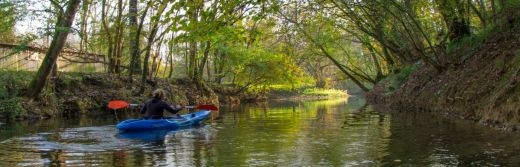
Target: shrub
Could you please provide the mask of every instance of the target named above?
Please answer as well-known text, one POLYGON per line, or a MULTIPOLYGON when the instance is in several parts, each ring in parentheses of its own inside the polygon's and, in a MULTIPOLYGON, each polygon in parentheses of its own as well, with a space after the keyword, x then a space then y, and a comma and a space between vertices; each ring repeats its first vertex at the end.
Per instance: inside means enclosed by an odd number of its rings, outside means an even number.
POLYGON ((21 116, 26 115, 27 112, 26 111, 21 105, 21 98, 17 97, 15 98, 11 98, 0 100, 0 114, 3 116, 11 118, 21 116))

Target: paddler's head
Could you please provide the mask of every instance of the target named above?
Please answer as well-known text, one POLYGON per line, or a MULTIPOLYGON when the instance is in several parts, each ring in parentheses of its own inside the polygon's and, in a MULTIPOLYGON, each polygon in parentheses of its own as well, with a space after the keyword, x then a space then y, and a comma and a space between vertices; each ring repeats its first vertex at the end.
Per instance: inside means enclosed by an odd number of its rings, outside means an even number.
POLYGON ((154 98, 163 99, 164 97, 164 93, 165 95, 164 90, 160 89, 155 89, 157 90, 153 91, 152 95, 154 98))

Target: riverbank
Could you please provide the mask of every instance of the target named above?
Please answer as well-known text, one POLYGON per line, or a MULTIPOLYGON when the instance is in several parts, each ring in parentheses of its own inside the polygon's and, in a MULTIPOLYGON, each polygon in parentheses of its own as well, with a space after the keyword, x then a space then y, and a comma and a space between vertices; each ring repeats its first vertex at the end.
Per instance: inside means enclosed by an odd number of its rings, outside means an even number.
POLYGON ((152 91, 158 88, 164 89, 167 93, 166 97, 166 101, 171 103, 183 105, 210 104, 218 106, 221 105, 234 105, 242 103, 251 103, 264 102, 270 100, 307 100, 324 99, 340 97, 348 97, 347 93, 341 90, 319 89, 285 90, 278 90, 261 93, 248 92, 236 93, 237 91, 230 87, 214 87, 210 90, 202 91, 197 88, 195 84, 189 81, 181 79, 166 79, 158 78, 146 82, 145 89, 142 93, 138 93, 141 86, 140 76, 134 76, 131 80, 127 75, 123 75, 103 73, 61 73, 56 77, 50 79, 49 83, 43 91, 39 99, 33 100, 24 97, 25 89, 28 83, 35 74, 34 72, 20 71, 0 71, 0 78, 7 82, 0 83, 0 118, 17 118, 21 119, 30 118, 40 118, 53 117, 61 115, 68 116, 73 116, 79 114, 88 114, 95 111, 106 110, 107 103, 112 100, 121 100, 139 104, 148 99, 152 91))
POLYGON ((139 94, 140 86, 140 76, 134 76, 132 80, 126 75, 122 75, 102 73, 91 73, 87 74, 79 73, 61 73, 56 77, 50 79, 49 83, 43 91, 39 99, 33 100, 24 97, 25 89, 28 83, 34 74, 33 72, 2 71, 1 77, 6 79, 0 94, 1 104, 0 113, 0 117, 29 118, 38 118, 53 117, 59 115, 64 115, 87 114, 94 111, 105 110, 108 102, 112 100, 123 100, 132 103, 141 103, 150 97, 151 92, 158 88, 164 89, 167 93, 166 97, 167 101, 182 105, 203 104, 208 104, 219 105, 218 95, 211 91, 201 91, 196 88, 195 84, 182 80, 164 79, 156 79, 152 81, 147 81, 143 92, 139 94))
POLYGON ((452 117, 471 120, 489 126, 510 131, 520 131, 520 47, 520 29, 517 23, 515 27, 499 28, 492 29, 486 36, 467 40, 471 42, 461 42, 460 47, 447 54, 452 60, 445 71, 439 72, 433 68, 420 63, 415 64, 409 71, 414 71, 409 74, 403 73, 392 76, 379 83, 367 96, 367 100, 378 107, 392 110, 405 111, 434 112, 452 117))

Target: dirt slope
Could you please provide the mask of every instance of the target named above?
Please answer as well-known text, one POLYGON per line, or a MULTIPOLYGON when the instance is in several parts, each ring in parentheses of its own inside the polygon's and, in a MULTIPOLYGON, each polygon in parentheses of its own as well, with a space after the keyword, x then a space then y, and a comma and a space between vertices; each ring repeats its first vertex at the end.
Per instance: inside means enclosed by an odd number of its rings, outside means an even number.
POLYGON ((498 31, 494 31, 476 47, 463 46, 458 50, 452 52, 450 56, 455 56, 459 59, 446 70, 440 73, 436 72, 433 68, 423 66, 413 73, 398 87, 394 89, 388 89, 389 83, 383 83, 376 86, 372 92, 367 95, 368 100, 380 107, 402 111, 429 111, 465 119, 469 119, 491 126, 508 130, 520 130, 520 26, 498 31))

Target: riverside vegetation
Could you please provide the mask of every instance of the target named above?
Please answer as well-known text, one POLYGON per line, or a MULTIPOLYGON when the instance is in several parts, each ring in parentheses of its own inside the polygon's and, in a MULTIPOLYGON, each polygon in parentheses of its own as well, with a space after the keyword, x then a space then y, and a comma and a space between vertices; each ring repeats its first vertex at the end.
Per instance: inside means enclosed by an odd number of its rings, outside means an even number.
MULTIPOLYGON (((304 94, 306 88, 331 89, 346 89, 357 94, 367 94, 368 101, 384 109, 416 112, 427 111, 471 120, 507 130, 520 129, 520 103, 518 87, 520 0, 487 0, 381 1, 377 0, 349 1, 328 0, 279 1, 273 0, 249 1, 136 1, 92 1, 70 0, 45 2, 41 0, 5 0, 0 2, 0 67, 3 71, 0 94, 2 111, 9 117, 21 115, 50 116, 62 113, 87 113, 92 108, 102 108, 110 99, 121 99, 133 102, 142 101, 153 88, 167 88, 171 100, 183 104, 208 103, 215 104, 263 101, 275 98, 304 94), (274 88, 281 85, 283 91, 274 88)), ((315 97, 300 96, 295 99, 311 99, 315 97)))

